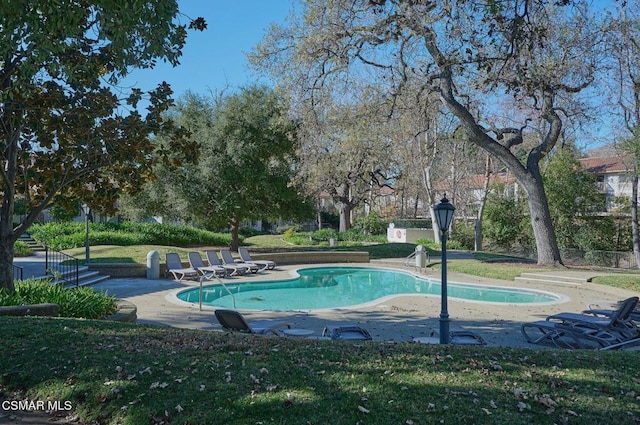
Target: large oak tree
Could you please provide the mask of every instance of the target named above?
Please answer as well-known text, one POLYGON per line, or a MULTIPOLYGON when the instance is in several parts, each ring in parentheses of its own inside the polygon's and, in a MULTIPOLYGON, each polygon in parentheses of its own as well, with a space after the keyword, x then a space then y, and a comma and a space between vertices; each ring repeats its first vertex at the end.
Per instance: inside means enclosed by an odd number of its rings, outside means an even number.
POLYGON ((568 120, 583 112, 577 95, 591 84, 598 55, 596 51, 600 27, 592 18, 596 12, 583 0, 521 0, 496 1, 474 0, 413 1, 403 0, 307 0, 286 26, 274 26, 252 55, 252 62, 271 73, 282 84, 296 90, 298 98, 314 104, 314 97, 328 88, 339 86, 335 81, 362 78, 374 81, 393 98, 408 88, 437 93, 442 103, 459 121, 470 141, 481 147, 508 167, 527 194, 539 265, 562 264, 552 223, 540 169, 541 162, 555 147, 568 120), (523 158, 515 150, 525 140, 532 146, 523 158), (504 117, 497 113, 501 109, 510 111, 504 117))
MULTIPOLYGON (((80 200, 95 208, 111 206, 120 191, 136 191, 150 173, 155 157, 179 161, 196 151, 195 146, 185 142, 184 133, 162 117, 171 102, 171 88, 164 82, 148 94, 148 106, 144 116, 135 107, 145 94, 135 88, 126 93, 116 86, 133 68, 150 68, 160 59, 176 65, 186 38, 186 26, 181 23, 176 0, 117 1, 113 0, 3 0, 0 5, 0 180, 2 184, 0 214, 0 288, 13 289, 13 258, 15 241, 34 221, 45 208, 58 200, 80 200), (18 224, 13 222, 16 200, 18 196, 26 198, 26 213, 18 224), (151 141, 153 134, 172 133, 163 146, 154 146, 151 141)), ((200 18, 190 22, 190 28, 204 29, 206 23, 200 18)))

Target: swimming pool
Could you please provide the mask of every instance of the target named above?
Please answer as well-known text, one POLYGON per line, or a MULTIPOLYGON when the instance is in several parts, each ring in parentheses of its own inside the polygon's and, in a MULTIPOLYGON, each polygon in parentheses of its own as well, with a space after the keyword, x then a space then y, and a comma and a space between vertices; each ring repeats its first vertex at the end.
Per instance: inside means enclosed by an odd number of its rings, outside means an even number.
MULTIPOLYGON (((421 277, 404 271, 379 268, 359 267, 315 267, 297 270, 299 277, 285 280, 239 283, 230 283, 207 285, 203 287, 202 298, 203 305, 230 308, 262 310, 307 310, 337 308, 360 305, 390 296, 408 294, 441 295, 441 285, 439 281, 421 277)), ((448 282, 448 297, 490 303, 526 304, 552 303, 560 301, 561 297, 555 294, 534 290, 506 288, 448 282)), ((177 297, 184 302, 200 303, 200 287, 178 292, 177 297)))

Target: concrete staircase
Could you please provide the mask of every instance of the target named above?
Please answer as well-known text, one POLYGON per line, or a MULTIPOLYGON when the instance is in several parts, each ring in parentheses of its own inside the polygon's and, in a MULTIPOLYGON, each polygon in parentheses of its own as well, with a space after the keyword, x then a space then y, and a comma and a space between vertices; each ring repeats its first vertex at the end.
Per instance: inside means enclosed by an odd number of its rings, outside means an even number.
MULTIPOLYGON (((110 276, 102 274, 97 271, 91 271, 88 266, 83 265, 78 268, 78 286, 86 286, 101 282, 110 278, 110 276)), ((29 234, 22 234, 19 239, 29 246, 32 251, 39 257, 45 256, 44 255, 46 248, 33 239, 29 234)), ((75 287, 76 285, 76 274, 75 270, 62 272, 53 278, 67 283, 64 286, 75 287)), ((38 276, 35 278, 44 279, 51 279, 52 275, 46 275, 42 276, 38 276)), ((48 254, 52 254, 50 250, 48 254)))
POLYGON ((19 238, 18 240, 24 243, 29 246, 30 250, 33 252, 44 252, 45 250, 44 246, 40 244, 28 234, 22 234, 19 238))
POLYGON ((591 275, 586 273, 578 272, 564 272, 560 273, 554 272, 539 272, 535 273, 523 273, 514 279, 516 282, 531 283, 543 283, 556 285, 578 287, 585 283, 591 281, 591 275))
MULTIPOLYGON (((101 282, 110 278, 110 275, 104 275, 97 271, 92 271, 86 266, 80 266, 78 269, 78 286, 87 286, 95 284, 101 282)), ((73 287, 77 285, 75 285, 75 272, 70 272, 59 275, 59 280, 63 280, 70 283, 65 284, 65 286, 73 287)))

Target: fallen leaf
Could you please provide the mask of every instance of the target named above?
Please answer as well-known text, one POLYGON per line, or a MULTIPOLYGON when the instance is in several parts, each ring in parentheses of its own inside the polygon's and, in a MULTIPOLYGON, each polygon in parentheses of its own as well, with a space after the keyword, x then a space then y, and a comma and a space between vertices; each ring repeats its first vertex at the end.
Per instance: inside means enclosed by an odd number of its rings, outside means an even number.
POLYGON ((556 406, 556 402, 553 400, 551 398, 548 394, 545 394, 540 397, 539 397, 538 401, 547 407, 554 407, 556 406))
POLYGON ((359 405, 358 408, 359 412, 360 410, 361 412, 366 414, 370 413, 370 410, 369 410, 364 407, 359 405))

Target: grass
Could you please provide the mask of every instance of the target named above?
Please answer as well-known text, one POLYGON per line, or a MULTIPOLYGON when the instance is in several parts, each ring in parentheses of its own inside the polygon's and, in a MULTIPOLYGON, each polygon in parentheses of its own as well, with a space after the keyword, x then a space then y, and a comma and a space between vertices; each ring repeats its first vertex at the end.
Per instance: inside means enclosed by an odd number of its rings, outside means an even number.
POLYGON ((0 346, 0 383, 2 390, 15 396, 71 403, 80 420, 106 424, 308 424, 423 424, 427 423, 512 424, 574 424, 631 423, 638 421, 637 388, 637 352, 574 351, 377 343, 353 344, 345 342, 228 334, 217 332, 142 326, 87 320, 2 317, 3 342, 0 346))
MULTIPOLYGON (((392 258, 405 257, 414 251, 415 244, 400 244, 396 243, 378 244, 363 244, 355 246, 339 246, 334 248, 313 246, 294 246, 285 242, 278 236, 259 236, 248 238, 244 243, 250 248, 265 250, 289 250, 294 251, 317 250, 331 250, 364 251, 369 252, 371 258, 392 258)), ((113 262, 146 264, 146 257, 149 251, 154 250, 158 251, 162 260, 167 252, 177 252, 186 261, 187 253, 194 250, 217 249, 222 247, 191 247, 187 248, 167 246, 150 245, 119 246, 115 245, 99 245, 90 247, 91 261, 96 263, 113 262)), ((64 250, 64 252, 78 258, 85 258, 85 247, 64 250)))
MULTIPOLYGON (((551 268, 539 267, 534 265, 528 264, 505 262, 506 263, 496 262, 487 262, 475 259, 459 259, 446 262, 448 271, 495 279, 507 280, 511 280, 525 272, 541 272, 554 270, 551 268)), ((433 269, 440 269, 440 262, 430 264, 433 269)))
POLYGON ((640 275, 634 274, 621 273, 619 274, 603 276, 598 276, 593 279, 593 283, 605 285, 612 286, 619 288, 640 292, 640 275))

